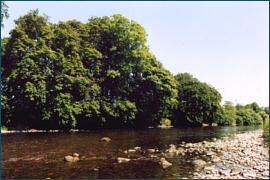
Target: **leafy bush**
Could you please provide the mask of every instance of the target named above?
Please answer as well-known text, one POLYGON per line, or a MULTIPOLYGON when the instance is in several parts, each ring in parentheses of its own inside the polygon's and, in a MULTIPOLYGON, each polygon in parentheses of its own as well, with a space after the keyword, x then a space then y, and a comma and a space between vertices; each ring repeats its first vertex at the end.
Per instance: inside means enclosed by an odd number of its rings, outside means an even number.
POLYGON ((1 130, 7 130, 9 129, 5 126, 1 126, 1 130))
POLYGON ((171 126, 171 120, 164 118, 163 117, 160 123, 161 125, 170 126, 171 126))
POLYGON ((264 131, 263 135, 269 142, 269 122, 267 122, 264 126, 264 131))

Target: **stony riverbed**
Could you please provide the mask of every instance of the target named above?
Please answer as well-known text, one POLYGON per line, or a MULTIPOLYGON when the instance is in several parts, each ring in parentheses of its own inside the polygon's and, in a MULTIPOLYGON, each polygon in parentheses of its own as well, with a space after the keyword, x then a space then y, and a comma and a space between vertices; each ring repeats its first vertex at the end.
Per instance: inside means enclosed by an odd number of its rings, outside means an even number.
POLYGON ((150 179, 269 179, 269 147, 264 141, 262 137, 262 131, 259 127, 247 126, 243 127, 234 126, 230 127, 214 127, 183 129, 157 129, 133 131, 132 130, 106 131, 60 133, 16 133, 4 134, 1 143, 2 147, 1 152, 1 177, 5 179, 39 178, 66 179, 114 179, 121 178, 139 179, 143 178, 150 179))
POLYGON ((214 141, 210 142, 205 141, 197 143, 190 143, 186 144, 183 142, 178 149, 171 145, 171 149, 167 150, 173 152, 173 149, 176 149, 175 153, 179 153, 183 155, 186 153, 194 153, 199 155, 194 157, 191 161, 194 166, 195 172, 188 178, 197 179, 269 179, 269 149, 268 145, 266 145, 262 136, 263 130, 256 130, 258 131, 249 132, 242 134, 236 134, 225 137, 221 140, 211 139, 214 141))

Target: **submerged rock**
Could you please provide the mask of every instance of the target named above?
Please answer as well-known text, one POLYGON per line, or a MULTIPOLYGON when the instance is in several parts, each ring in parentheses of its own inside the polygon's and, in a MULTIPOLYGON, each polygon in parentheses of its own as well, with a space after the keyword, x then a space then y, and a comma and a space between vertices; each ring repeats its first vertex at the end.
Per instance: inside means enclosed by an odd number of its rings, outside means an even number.
POLYGON ((119 157, 118 156, 117 161, 118 163, 127 162, 128 162, 132 159, 119 157))
POLYGON ((172 166, 172 163, 168 162, 165 158, 161 158, 159 164, 161 164, 163 168, 167 168, 168 166, 172 166))
POLYGON ((104 137, 100 139, 100 141, 104 141, 108 142, 112 140, 108 137, 104 137))
POLYGON ((67 162, 74 162, 79 160, 79 158, 78 157, 66 156, 65 155, 64 161, 67 162))

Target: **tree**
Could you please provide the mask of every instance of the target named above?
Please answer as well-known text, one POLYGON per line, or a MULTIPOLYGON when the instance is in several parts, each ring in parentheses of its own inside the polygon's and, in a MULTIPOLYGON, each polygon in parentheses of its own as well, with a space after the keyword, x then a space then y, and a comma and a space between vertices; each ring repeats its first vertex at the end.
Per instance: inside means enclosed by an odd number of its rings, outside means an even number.
POLYGON ((247 109, 243 108, 245 109, 239 109, 241 110, 237 111, 237 116, 238 122, 241 121, 242 121, 242 123, 246 125, 257 124, 262 124, 263 122, 263 118, 257 113, 251 109, 247 109))
POLYGON ((228 125, 235 124, 236 122, 236 109, 233 105, 233 103, 229 101, 225 101, 225 104, 223 105, 224 109, 224 114, 222 119, 221 117, 221 122, 220 120, 219 124, 228 125))
POLYGON ((77 30, 73 25, 81 25, 77 22, 59 23, 59 25, 53 25, 48 22, 48 16, 38 16, 38 10, 34 10, 15 21, 17 26, 11 32, 11 37, 5 43, 5 47, 2 47, 2 73, 1 82, 3 97, 1 103, 5 104, 5 110, 3 116, 8 123, 12 126, 19 125, 37 128, 58 129, 68 129, 76 126, 77 122, 76 116, 80 115, 91 116, 98 113, 98 104, 93 97, 99 90, 88 70, 84 68, 80 57, 84 49, 81 46, 81 37, 77 30))
POLYGON ((1 1, 1 29, 4 28, 3 20, 4 18, 8 19, 9 17, 8 8, 9 8, 5 3, 4 1, 1 1))
POLYGON ((251 105, 251 109, 255 112, 257 113, 263 110, 263 109, 259 107, 259 105, 255 102, 254 101, 251 105))
POLYGON ((3 52, 1 55, 2 74, 1 79, 1 89, 6 102, 9 106, 9 112, 4 111, 3 118, 8 121, 13 125, 22 125, 31 124, 36 125, 41 117, 43 105, 46 101, 46 83, 45 79, 47 71, 45 60, 37 57, 37 54, 47 54, 48 50, 46 46, 49 42, 52 36, 50 28, 48 24, 48 17, 37 16, 38 11, 32 11, 32 12, 20 18, 15 22, 17 26, 11 31, 11 36, 5 40, 5 47, 1 47, 3 52))
POLYGON ((174 114, 175 114, 174 122, 178 125, 202 125, 202 123, 211 124, 221 118, 222 111, 220 104, 222 98, 219 92, 214 88, 205 83, 201 83, 195 78, 191 75, 187 73, 182 74, 178 74, 174 77, 178 82, 178 100, 179 104, 177 109, 174 114))
POLYGON ((267 115, 268 114, 269 116, 269 107, 265 107, 263 108, 267 115))
POLYGON ((100 53, 101 58, 95 59, 91 62, 82 60, 86 66, 90 68, 94 78, 101 89, 99 97, 101 102, 101 114, 100 118, 110 126, 122 124, 133 126, 141 126, 147 124, 157 125, 161 119, 169 111, 163 111, 164 109, 173 105, 173 101, 176 96, 175 82, 172 75, 167 71, 163 67, 149 51, 149 49, 146 45, 146 39, 147 35, 144 28, 135 21, 129 20, 121 15, 114 15, 111 17, 101 17, 103 18, 92 17, 87 24, 92 31, 93 46, 97 49, 94 53, 100 53), (120 107, 119 104, 121 104, 122 109, 129 108, 132 103, 132 114, 136 114, 136 122, 133 116, 127 116, 129 120, 119 119, 116 107, 120 107), (123 121, 121 123, 116 121, 123 121))

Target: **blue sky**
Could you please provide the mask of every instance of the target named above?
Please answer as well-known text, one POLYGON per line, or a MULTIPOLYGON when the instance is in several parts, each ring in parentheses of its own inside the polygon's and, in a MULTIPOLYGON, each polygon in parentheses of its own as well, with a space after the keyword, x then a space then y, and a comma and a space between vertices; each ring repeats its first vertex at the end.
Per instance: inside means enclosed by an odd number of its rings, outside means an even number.
POLYGON ((50 22, 56 23, 60 21, 66 21, 75 19, 84 23, 93 16, 101 17, 116 14, 121 14, 127 18, 135 21, 144 27, 148 35, 147 39, 150 50, 164 66, 167 69, 174 75, 186 72, 190 73, 202 82, 205 82, 216 88, 221 94, 223 98, 222 104, 226 101, 232 101, 234 104, 239 103, 243 105, 256 102, 261 106, 269 106, 269 1, 222 1, 211 2, 203 1, 192 2, 178 1, 145 1, 140 2, 132 1, 100 1, 21 1, 5 1, 9 8, 10 19, 4 19, 5 28, 1 30, 1 37, 6 37, 11 29, 15 27, 14 20, 34 9, 38 8, 40 16, 44 13, 50 16, 50 22))

